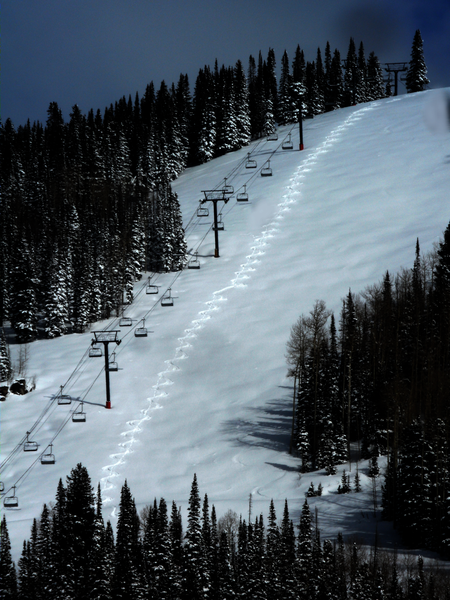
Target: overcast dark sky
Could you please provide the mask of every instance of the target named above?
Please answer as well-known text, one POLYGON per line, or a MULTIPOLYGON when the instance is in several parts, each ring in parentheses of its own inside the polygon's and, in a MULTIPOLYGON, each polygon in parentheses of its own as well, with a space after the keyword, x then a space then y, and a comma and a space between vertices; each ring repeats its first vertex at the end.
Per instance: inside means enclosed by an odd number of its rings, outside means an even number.
POLYGON ((66 121, 74 103, 85 113, 91 108, 101 109, 123 96, 141 94, 152 79, 157 90, 163 78, 168 85, 178 81, 180 73, 188 73, 192 93, 198 70, 206 64, 213 66, 216 57, 220 65, 232 66, 240 58, 247 70, 249 54, 257 57, 260 49, 265 59, 269 48, 274 48, 278 68, 285 49, 292 60, 297 43, 303 49, 307 60, 314 60, 319 45, 323 53, 327 41, 345 57, 351 35, 357 44, 363 41, 367 57, 373 49, 381 61, 409 61, 413 36, 416 29, 420 29, 424 40, 424 52, 432 87, 450 86, 450 0, 261 0, 95 0, 3 0, 0 7, 1 47, 0 104, 2 120, 10 117, 17 127, 28 119, 45 122, 50 101, 58 102, 66 121))

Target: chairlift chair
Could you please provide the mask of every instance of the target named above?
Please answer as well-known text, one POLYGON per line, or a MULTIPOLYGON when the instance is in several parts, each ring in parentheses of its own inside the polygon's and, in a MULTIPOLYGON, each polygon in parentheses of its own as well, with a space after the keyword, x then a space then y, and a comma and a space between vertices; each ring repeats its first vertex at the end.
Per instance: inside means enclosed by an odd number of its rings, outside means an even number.
POLYGON ((222 188, 225 194, 230 194, 230 195, 234 193, 234 188, 233 186, 226 183, 227 182, 227 178, 224 178, 224 184, 223 188, 222 188))
POLYGON ((257 168, 257 164, 256 160, 250 158, 250 153, 248 153, 247 160, 245 166, 248 170, 249 169, 257 168))
POLYGON ((18 507, 19 504, 17 496, 15 494, 15 490, 16 486, 15 485, 11 488, 13 489, 13 494, 10 496, 6 496, 3 501, 4 507, 7 508, 14 508, 18 507))
POLYGON ((41 457, 41 464, 45 465, 48 464, 55 464, 55 456, 52 452, 52 445, 51 443, 48 447, 49 451, 48 453, 44 453, 41 457))
POLYGON ((189 260, 188 265, 187 264, 188 269, 200 269, 200 262, 198 258, 198 252, 195 252, 194 256, 189 260))
POLYGON ((72 399, 70 395, 61 393, 58 397, 58 405, 70 405, 72 401, 72 399))
POLYGON ((33 441, 29 440, 29 436, 30 432, 27 432, 27 438, 25 442, 24 443, 24 451, 27 452, 33 452, 38 450, 39 444, 35 441, 33 441))
POLYGON ((164 295, 161 299, 161 306, 173 306, 173 298, 171 295, 171 288, 168 288, 164 295))
POLYGON ((129 317, 122 317, 119 322, 119 326, 122 327, 128 327, 132 326, 132 319, 129 317))
POLYGON ((114 372, 118 371, 118 364, 115 360, 115 352, 113 352, 111 356, 111 360, 108 365, 108 371, 114 371, 114 372))
POLYGON ((102 357, 103 355, 102 348, 97 346, 92 346, 89 350, 89 357, 102 357))
POLYGON ((200 204, 197 210, 197 217, 208 217, 209 215, 209 211, 208 207, 202 206, 200 200, 200 204))
POLYGON ((248 200, 248 194, 246 191, 246 184, 244 184, 243 189, 244 187, 244 191, 236 195, 236 201, 239 202, 247 202, 248 200))
POLYGON ((278 139, 278 133, 276 132, 272 132, 267 135, 267 141, 277 141, 278 139))
POLYGON ((83 402, 81 402, 77 409, 72 414, 72 422, 86 422, 86 414, 83 410, 83 402))
POLYGON ((263 177, 272 176, 272 170, 270 166, 270 160, 268 160, 266 164, 268 166, 263 167, 261 171, 261 176, 263 177))
POLYGON ((0 494, 4 492, 5 487, 3 482, 0 481, 0 494))
POLYGON ((289 133, 288 138, 285 139, 282 144, 282 149, 285 150, 289 150, 293 149, 293 143, 291 137, 291 133, 289 133))
MULTIPOLYGON (((220 231, 224 231, 224 224, 222 220, 222 217, 219 213, 217 223, 217 230, 220 231)), ((216 230, 215 225, 213 225, 213 230, 216 230)))
POLYGON ((148 336, 148 332, 146 327, 145 326, 145 319, 142 319, 142 321, 143 325, 141 327, 137 327, 135 330, 134 335, 135 333, 135 337, 146 337, 148 336))

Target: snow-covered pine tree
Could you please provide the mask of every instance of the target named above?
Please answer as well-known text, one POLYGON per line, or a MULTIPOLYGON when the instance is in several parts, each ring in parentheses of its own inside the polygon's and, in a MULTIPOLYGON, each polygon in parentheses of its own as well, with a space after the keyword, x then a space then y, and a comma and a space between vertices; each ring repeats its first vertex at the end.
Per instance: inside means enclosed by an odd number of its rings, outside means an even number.
POLYGON ((414 35, 411 52, 411 58, 406 76, 406 88, 408 93, 423 91, 430 81, 427 76, 427 69, 424 57, 423 46, 423 42, 420 30, 418 28, 414 35))
POLYGON ((285 49, 281 61, 281 72, 278 91, 278 112, 277 119, 279 124, 282 125, 293 122, 294 116, 293 112, 295 107, 292 96, 292 76, 290 70, 290 65, 288 55, 285 49))
POLYGON ((344 105, 344 88, 343 77, 340 53, 338 49, 335 49, 331 62, 330 75, 329 73, 328 83, 330 90, 328 109, 331 110, 335 110, 344 105))
POLYGON ((223 65, 219 72, 216 92, 217 98, 217 110, 216 114, 217 126, 216 154, 221 155, 239 148, 237 119, 236 116, 236 105, 233 69, 226 69, 223 65))
POLYGON ((367 68, 365 56, 364 46, 362 40, 359 47, 357 62, 358 67, 357 71, 356 92, 356 103, 368 102, 367 81, 368 77, 367 72, 367 68))
POLYGON ((194 474, 188 506, 188 525, 186 530, 184 551, 185 553, 185 566, 183 587, 184 589, 184 596, 186 599, 198 600, 207 598, 210 587, 210 574, 207 568, 203 543, 200 511, 201 513, 201 504, 196 474, 194 474))
POLYGON ((36 287, 37 282, 34 276, 34 264, 33 257, 26 239, 23 239, 21 243, 16 246, 13 256, 13 266, 10 276, 10 288, 11 292, 10 309, 10 320, 15 332, 18 342, 25 343, 33 341, 37 335, 37 324, 38 316, 37 314, 36 287))
POLYGON ((235 105, 234 109, 236 117, 237 137, 238 147, 242 147, 248 145, 251 139, 251 128, 249 102, 249 92, 246 75, 241 61, 239 59, 236 63, 234 70, 234 79, 235 83, 234 88, 234 95, 235 105))
POLYGON ((7 600, 16 600, 17 596, 17 579, 15 565, 12 559, 11 550, 11 546, 7 524, 5 515, 3 515, 1 523, 0 556, 0 598, 7 600))
POLYGON ((350 38, 349 46, 345 66, 344 87, 343 102, 343 106, 349 106, 355 104, 357 101, 356 93, 357 89, 357 84, 359 76, 358 62, 356 52, 356 46, 353 38, 350 38))
POLYGON ((320 47, 319 46, 317 50, 316 63, 316 78, 318 90, 317 103, 317 107, 318 113, 323 113, 325 110, 325 73, 322 58, 320 47))
POLYGON ((126 480, 121 491, 115 551, 113 586, 113 599, 142 600, 144 596, 142 552, 139 534, 140 525, 134 500, 131 495, 130 489, 126 480))
POLYGON ((385 97, 385 89, 382 69, 378 58, 373 51, 371 51, 367 60, 367 100, 377 100, 385 97))
POLYGON ((12 374, 12 369, 10 357, 9 346, 7 343, 3 327, 0 327, 0 382, 5 383, 10 381, 12 374))

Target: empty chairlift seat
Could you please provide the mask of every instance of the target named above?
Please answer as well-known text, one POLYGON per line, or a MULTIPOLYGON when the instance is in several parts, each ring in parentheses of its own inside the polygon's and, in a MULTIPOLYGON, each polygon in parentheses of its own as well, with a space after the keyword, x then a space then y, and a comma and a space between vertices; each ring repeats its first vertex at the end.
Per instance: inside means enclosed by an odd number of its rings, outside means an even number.
POLYGON ((18 498, 15 494, 15 490, 16 486, 14 485, 12 488, 13 492, 11 496, 6 496, 3 501, 3 504, 5 508, 15 508, 19 506, 18 498))
POLYGON ((223 188, 222 188, 225 194, 230 195, 234 193, 234 187, 231 185, 227 184, 227 178, 224 178, 224 184, 223 188))
POLYGON ((198 208, 197 211, 197 217, 208 217, 209 215, 209 211, 208 207, 202 206, 201 202, 201 200, 198 208))
POLYGON ((68 394, 64 394, 62 393, 63 389, 63 386, 61 386, 61 390, 59 395, 58 396, 58 405, 70 405, 72 401, 72 399, 70 395, 68 394))
POLYGON ((149 275, 148 280, 146 287, 146 294, 158 294, 159 290, 158 291, 158 286, 154 284, 151 284, 151 275, 150 277, 149 275))
POLYGON ((243 192, 238 193, 236 196, 236 201, 239 202, 248 202, 248 194, 246 190, 246 184, 244 184, 243 188, 243 192))
POLYGON ((198 252, 195 252, 194 256, 190 259, 187 266, 188 266, 188 269, 200 269, 200 262, 198 258, 198 252))
POLYGON ((115 359, 115 352, 113 352, 111 356, 111 359, 108 365, 108 369, 110 372, 114 372, 118 371, 118 364, 116 360, 115 359))
POLYGON ((29 439, 30 432, 27 432, 27 437, 24 443, 24 451, 27 452, 33 452, 38 450, 39 444, 35 441, 33 441, 29 439))
MULTIPOLYGON (((217 226, 217 230, 220 231, 224 231, 224 224, 222 220, 222 215, 220 214, 218 215, 217 226)), ((213 225, 213 230, 216 230, 215 225, 213 225)))
POLYGON ((270 160, 268 160, 266 164, 261 170, 261 176, 263 177, 272 176, 272 169, 270 166, 270 160))
POLYGON ((289 133, 288 137, 283 141, 282 145, 282 149, 285 150, 289 150, 293 149, 293 143, 291 137, 291 133, 289 133))
POLYGON ((267 141, 277 141, 278 139, 278 134, 275 130, 274 132, 268 134, 267 137, 267 141))
POLYGON ((90 348, 89 353, 89 357, 102 357, 103 355, 102 348, 98 346, 94 346, 94 345, 90 348))
POLYGON ((41 464, 45 465, 50 464, 55 464, 55 456, 52 451, 52 444, 50 444, 47 449, 48 449, 48 452, 42 454, 41 459, 41 464))
POLYGON ((119 326, 122 327, 131 327, 132 325, 132 319, 129 317, 125 317, 123 315, 119 322, 119 326))
POLYGON ((72 422, 86 422, 86 414, 83 409, 83 402, 81 402, 79 406, 77 408, 72 414, 72 422))
POLYGON ((252 169, 257 168, 257 161, 249 157, 252 156, 248 152, 247 159, 245 166, 248 169, 252 169))
POLYGON ((145 319, 142 319, 142 326, 136 328, 134 333, 135 335, 135 337, 147 337, 148 335, 148 331, 146 327, 145 326, 145 319))
POLYGON ((173 306, 173 298, 171 294, 171 288, 169 288, 165 293, 161 299, 161 306, 173 306))
POLYGON ((0 481, 0 494, 4 493, 5 488, 4 483, 0 481))

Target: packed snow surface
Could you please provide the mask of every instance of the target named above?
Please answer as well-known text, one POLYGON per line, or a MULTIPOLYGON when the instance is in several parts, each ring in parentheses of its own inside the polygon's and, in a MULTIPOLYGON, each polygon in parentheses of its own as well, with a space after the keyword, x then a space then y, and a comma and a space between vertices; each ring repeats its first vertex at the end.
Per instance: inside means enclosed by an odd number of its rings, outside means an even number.
MULTIPOLYGON (((273 497, 279 518, 287 497, 292 517, 297 521, 309 482, 322 483, 325 495, 310 502, 317 510, 323 539, 339 532, 369 535, 373 528, 373 490, 365 462, 360 465, 364 493, 345 496, 335 494, 345 464, 333 478, 320 472, 298 476, 298 460, 288 454, 292 407, 292 382, 286 376, 285 348, 292 324, 322 298, 338 318, 344 296, 379 281, 387 270, 394 274, 401 266, 412 267, 417 236, 424 254, 440 239, 450 217, 450 147, 448 134, 433 135, 424 124, 424 112, 435 91, 381 100, 329 113, 304 122, 304 150, 299 152, 299 125, 280 128, 278 141, 259 140, 240 150, 186 171, 173 185, 182 206, 189 252, 197 251, 202 268, 155 276, 151 282, 159 285, 160 295, 146 295, 147 273, 135 287, 135 300, 124 312, 133 319, 133 327, 119 327, 118 318, 95 324, 91 330, 120 329, 121 345, 115 348, 119 371, 110 373, 112 410, 105 410, 104 359, 87 357, 92 333, 36 341, 29 346, 28 377, 36 376, 36 390, 23 397, 10 397, 1 405, 1 460, 5 462, 1 476, 8 497, 14 483, 20 507, 5 510, 16 561, 24 539, 28 539, 33 517, 39 517, 44 502, 53 502, 58 482, 79 462, 87 467, 94 486, 101 483, 105 519, 116 522, 121 487, 126 478, 139 509, 161 497, 181 505, 186 525, 186 507, 194 472, 202 495, 207 493, 220 518, 229 508, 248 519, 248 500, 252 493, 252 518, 267 510, 273 497), (220 258, 214 258, 213 218, 195 216, 202 191, 223 188, 225 176, 235 191, 226 204, 219 202, 225 229, 219 232, 220 258), (85 423, 72 423, 71 414, 78 404, 58 405, 54 398, 61 387, 74 398, 84 399, 85 423), (52 441, 56 464, 42 466, 39 457, 52 441), (20 445, 28 431, 40 450, 26 453, 20 445), (161 306, 160 297, 170 287, 174 306, 161 306), (294 150, 283 150, 281 144, 291 131, 294 150), (149 330, 148 337, 135 337, 134 329, 144 324, 149 330), (245 183, 249 202, 235 202, 245 183), (270 158, 271 177, 261 177, 261 170, 270 158), (257 169, 246 169, 247 153, 257 162, 257 169)), ((14 360, 20 347, 11 345, 14 360)))

